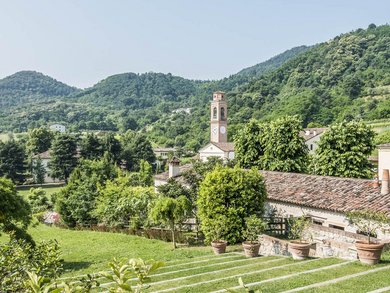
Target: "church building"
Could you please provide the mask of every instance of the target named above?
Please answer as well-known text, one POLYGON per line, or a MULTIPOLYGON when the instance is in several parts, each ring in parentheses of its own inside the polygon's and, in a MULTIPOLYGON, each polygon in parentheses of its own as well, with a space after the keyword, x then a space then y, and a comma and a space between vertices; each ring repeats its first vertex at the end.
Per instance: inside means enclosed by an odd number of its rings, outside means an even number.
POLYGON ((227 121, 228 115, 227 106, 227 102, 225 98, 225 92, 218 91, 213 94, 213 99, 211 103, 210 112, 210 143, 209 143, 199 151, 200 160, 205 161, 210 157, 219 157, 228 160, 234 159, 234 143, 226 141, 228 140, 227 132, 227 121))

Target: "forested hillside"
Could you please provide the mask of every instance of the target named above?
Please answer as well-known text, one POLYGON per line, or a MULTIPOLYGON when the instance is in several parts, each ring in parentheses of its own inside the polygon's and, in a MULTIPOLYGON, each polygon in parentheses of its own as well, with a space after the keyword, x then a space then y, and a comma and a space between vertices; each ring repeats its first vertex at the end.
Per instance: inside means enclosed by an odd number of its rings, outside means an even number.
POLYGON ((366 29, 361 29, 341 35, 329 41, 310 47, 303 46, 294 48, 274 57, 267 61, 245 69, 224 79, 216 81, 198 81, 190 80, 168 74, 156 73, 135 74, 127 73, 110 76, 88 89, 80 90, 70 87, 35 72, 22 72, 10 77, 0 80, 0 98, 3 106, 0 110, 0 119, 1 131, 25 131, 30 128, 55 122, 65 123, 70 130, 102 130, 123 131, 129 129, 144 131, 158 145, 187 147, 196 150, 209 139, 209 102, 213 91, 218 90, 226 91, 229 104, 229 131, 230 141, 238 126, 252 118, 263 120, 270 120, 285 115, 299 114, 305 124, 325 126, 334 121, 349 120, 359 118, 368 120, 390 118, 390 25, 379 26, 371 25, 366 29), (177 110, 181 108, 191 108, 191 114, 177 110))
MULTIPOLYGON (((175 76, 171 74, 153 73, 138 74, 132 73, 124 73, 108 77, 90 88, 81 90, 68 86, 40 73, 32 71, 23 71, 0 80, 0 99, 2 107, 0 109, 0 132, 10 131, 19 132, 42 125, 56 122, 65 124, 70 129, 74 131, 83 130, 105 130, 120 131, 130 129, 139 130, 159 120, 166 121, 166 115, 170 116, 173 110, 180 108, 192 108, 197 107, 202 110, 208 102, 213 91, 221 89, 228 91, 236 87, 246 83, 266 72, 278 67, 285 61, 307 48, 303 46, 289 50, 253 67, 249 72, 241 72, 219 81, 194 81, 175 76)), ((171 135, 175 136, 176 131, 174 129, 171 135)))
POLYGON ((252 82, 241 90, 230 94, 231 112, 235 113, 235 121, 240 122, 251 117, 268 120, 287 114, 299 114, 303 119, 304 123, 315 122, 326 125, 333 121, 348 120, 355 118, 370 119, 390 118, 390 26, 379 26, 372 25, 366 30, 359 29, 353 32, 341 35, 327 42, 318 45, 286 63, 278 69, 252 82))

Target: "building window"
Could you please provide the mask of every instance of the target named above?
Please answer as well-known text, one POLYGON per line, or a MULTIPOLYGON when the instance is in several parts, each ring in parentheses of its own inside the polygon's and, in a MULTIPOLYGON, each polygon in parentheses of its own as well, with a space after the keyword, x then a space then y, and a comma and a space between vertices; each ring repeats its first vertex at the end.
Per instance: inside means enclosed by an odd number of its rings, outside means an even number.
POLYGON ((213 119, 217 119, 217 109, 215 106, 213 109, 213 119))
POLYGON ((344 227, 335 225, 329 224, 329 227, 332 228, 344 231, 346 229, 344 227))
POLYGON ((323 225, 323 221, 316 219, 312 219, 312 223, 317 225, 321 225, 322 226, 323 225))
POLYGON ((313 144, 310 144, 310 150, 313 150, 313 144))
POLYGON ((225 116, 225 108, 221 107, 221 120, 225 120, 226 119, 225 116))

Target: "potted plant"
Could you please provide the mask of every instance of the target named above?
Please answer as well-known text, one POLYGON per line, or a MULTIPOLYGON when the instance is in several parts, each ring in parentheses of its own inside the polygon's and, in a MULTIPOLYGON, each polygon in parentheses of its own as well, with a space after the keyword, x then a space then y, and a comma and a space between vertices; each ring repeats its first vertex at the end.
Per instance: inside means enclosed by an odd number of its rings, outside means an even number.
POLYGON ((289 228, 288 238, 292 240, 288 243, 288 250, 292 255, 293 259, 300 260, 307 258, 310 250, 311 244, 303 239, 304 232, 310 223, 310 219, 303 214, 302 216, 294 218, 288 218, 289 228))
POLYGON ((243 234, 246 240, 242 243, 244 250, 245 256, 250 257, 254 257, 258 256, 260 246, 260 242, 258 240, 258 236, 264 232, 266 228, 266 224, 263 220, 259 218, 254 215, 251 216, 245 219, 246 224, 246 228, 243 234))
POLYGON ((372 242, 371 236, 377 237, 377 231, 383 228, 390 223, 390 219, 388 215, 382 212, 375 212, 368 210, 358 210, 347 213, 347 216, 352 223, 357 228, 360 233, 367 235, 367 241, 359 241, 357 240, 355 244, 357 249, 357 253, 360 261, 365 264, 373 265, 379 262, 384 245, 384 243, 372 242))
POLYGON ((216 224, 212 233, 212 238, 211 245, 215 254, 220 254, 225 253, 227 245, 227 241, 223 240, 222 237, 223 233, 222 232, 223 229, 220 223, 218 224, 216 224))

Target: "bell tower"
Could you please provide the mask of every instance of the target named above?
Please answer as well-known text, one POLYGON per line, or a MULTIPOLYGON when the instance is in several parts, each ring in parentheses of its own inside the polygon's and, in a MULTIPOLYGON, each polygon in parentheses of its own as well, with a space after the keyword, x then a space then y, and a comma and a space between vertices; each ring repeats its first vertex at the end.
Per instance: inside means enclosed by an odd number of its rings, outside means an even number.
POLYGON ((218 91, 213 93, 213 99, 211 103, 211 115, 210 124, 211 130, 210 141, 216 143, 227 142, 227 102, 225 99, 225 92, 218 91))

